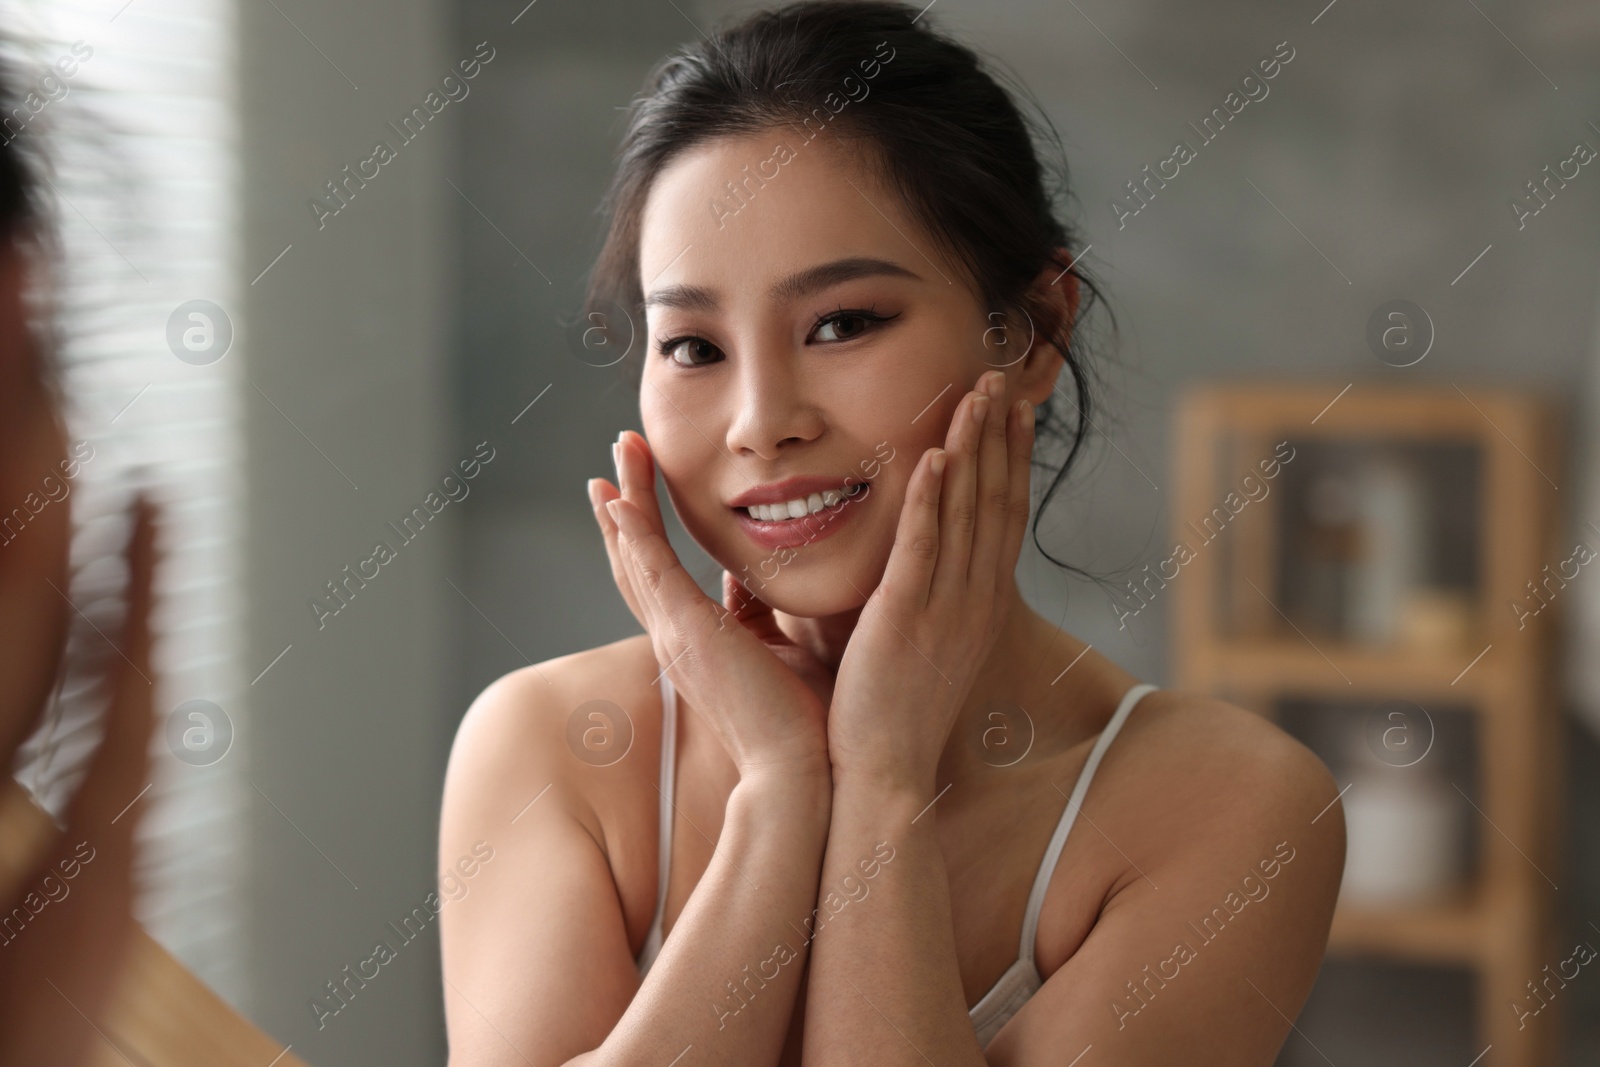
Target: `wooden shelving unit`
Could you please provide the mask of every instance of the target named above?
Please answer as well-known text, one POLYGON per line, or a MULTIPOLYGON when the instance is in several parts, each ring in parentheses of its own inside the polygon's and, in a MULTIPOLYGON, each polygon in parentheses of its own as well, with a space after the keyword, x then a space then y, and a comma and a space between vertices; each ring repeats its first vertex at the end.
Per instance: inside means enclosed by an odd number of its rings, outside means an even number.
POLYGON ((1479 799, 1460 801, 1477 847, 1476 871, 1458 889, 1422 902, 1390 906, 1340 904, 1332 929, 1329 953, 1471 969, 1475 974, 1478 1067, 1552 1067, 1562 1039, 1561 996, 1522 1026, 1513 1004, 1530 1004, 1528 984, 1569 953, 1555 941, 1562 769, 1554 623, 1563 604, 1520 621, 1510 603, 1523 601, 1545 566, 1570 557, 1573 546, 1558 543, 1559 441, 1553 410, 1533 396, 1499 389, 1352 387, 1329 386, 1239 386, 1196 389, 1180 402, 1176 438, 1175 537, 1194 543, 1196 527, 1280 441, 1305 450, 1322 444, 1465 445, 1476 455, 1475 507, 1459 521, 1472 524, 1476 547, 1468 626, 1452 642, 1425 647, 1364 644, 1296 623, 1281 606, 1280 579, 1286 566, 1284 479, 1305 473, 1287 464, 1270 494, 1242 508, 1225 531, 1201 548, 1172 583, 1177 685, 1215 694, 1273 718, 1284 700, 1344 702, 1399 699, 1470 711, 1479 799))

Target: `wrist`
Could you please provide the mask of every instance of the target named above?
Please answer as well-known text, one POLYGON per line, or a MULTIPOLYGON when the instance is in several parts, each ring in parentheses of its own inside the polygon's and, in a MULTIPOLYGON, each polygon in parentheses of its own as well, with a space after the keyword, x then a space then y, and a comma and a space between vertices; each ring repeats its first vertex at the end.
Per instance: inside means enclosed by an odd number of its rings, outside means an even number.
POLYGON ((798 788, 821 787, 831 789, 834 770, 825 749, 811 754, 762 759, 747 759, 736 762, 740 780, 791 784, 798 788))
POLYGON ((908 814, 907 818, 914 818, 936 798, 938 792, 930 775, 925 778, 904 768, 876 768, 837 766, 832 770, 834 800, 846 799, 853 804, 869 806, 886 814, 893 813, 908 814))
POLYGON ((833 791, 832 774, 826 759, 778 764, 766 764, 743 768, 730 798, 748 799, 761 811, 790 811, 819 822, 825 827, 829 816, 833 791))

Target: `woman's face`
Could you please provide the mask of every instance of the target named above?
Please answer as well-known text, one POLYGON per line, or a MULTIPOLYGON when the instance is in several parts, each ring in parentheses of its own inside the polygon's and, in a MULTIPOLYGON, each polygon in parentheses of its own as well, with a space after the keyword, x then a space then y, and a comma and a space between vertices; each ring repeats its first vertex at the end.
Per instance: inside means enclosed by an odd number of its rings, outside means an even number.
POLYGON ((25 301, 26 259, 21 246, 0 240, 0 543, 0 677, 9 681, 0 693, 0 753, 9 753, 33 727, 33 718, 48 696, 66 637, 70 607, 60 591, 67 589, 71 514, 64 500, 50 495, 52 485, 59 486, 67 445, 52 395, 44 388, 38 348, 29 326, 25 301))
MULTIPOLYGON (((803 139, 781 131, 715 140, 677 157, 657 176, 643 212, 639 255, 648 339, 641 390, 642 422, 675 509, 698 544, 767 603, 794 616, 819 617, 860 607, 878 584, 889 556, 908 480, 924 449, 942 445, 955 407, 983 372, 1014 360, 977 300, 892 193, 879 186, 849 154, 848 142, 803 139)), ((1010 387, 1021 364, 1006 369, 1010 387)))

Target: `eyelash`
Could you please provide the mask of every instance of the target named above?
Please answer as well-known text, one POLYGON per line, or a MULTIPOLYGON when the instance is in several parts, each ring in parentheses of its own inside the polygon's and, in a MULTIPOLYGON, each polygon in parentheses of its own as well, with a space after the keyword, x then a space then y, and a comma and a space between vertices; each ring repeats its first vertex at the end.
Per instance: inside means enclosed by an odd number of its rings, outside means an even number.
MULTIPOLYGON (((897 319, 899 315, 879 315, 874 306, 867 308, 848 308, 841 306, 834 311, 818 318, 812 328, 812 332, 823 325, 842 319, 859 318, 863 320, 871 327, 897 319)), ((670 353, 680 345, 687 341, 705 341, 702 337, 692 334, 684 334, 661 340, 657 344, 657 351, 661 358, 674 362, 670 353)), ((687 369, 696 365, 690 364, 679 364, 687 369)), ((843 343, 842 340, 824 343, 843 343)), ((855 340, 855 336, 844 340, 855 340)))

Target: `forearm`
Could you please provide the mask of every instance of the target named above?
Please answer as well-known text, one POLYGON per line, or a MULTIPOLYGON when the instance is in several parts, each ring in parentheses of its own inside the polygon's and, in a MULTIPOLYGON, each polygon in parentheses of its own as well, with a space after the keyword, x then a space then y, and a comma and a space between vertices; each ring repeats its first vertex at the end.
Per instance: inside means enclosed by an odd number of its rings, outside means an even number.
POLYGON ((819 901, 823 925, 814 942, 807 993, 804 1052, 806 1064, 821 1067, 851 1063, 922 1065, 931 1061, 944 1067, 984 1063, 966 1008, 955 947, 947 878, 934 824, 933 798, 870 780, 836 778, 819 901), (891 858, 869 878, 860 862, 884 842, 893 849, 891 858))
POLYGON ((812 911, 828 827, 831 787, 826 775, 812 778, 743 779, 730 794, 716 851, 632 1002, 595 1057, 595 1062, 664 1065, 692 1045, 695 1064, 759 1065, 776 1064, 800 984, 806 946, 797 922, 812 911))

